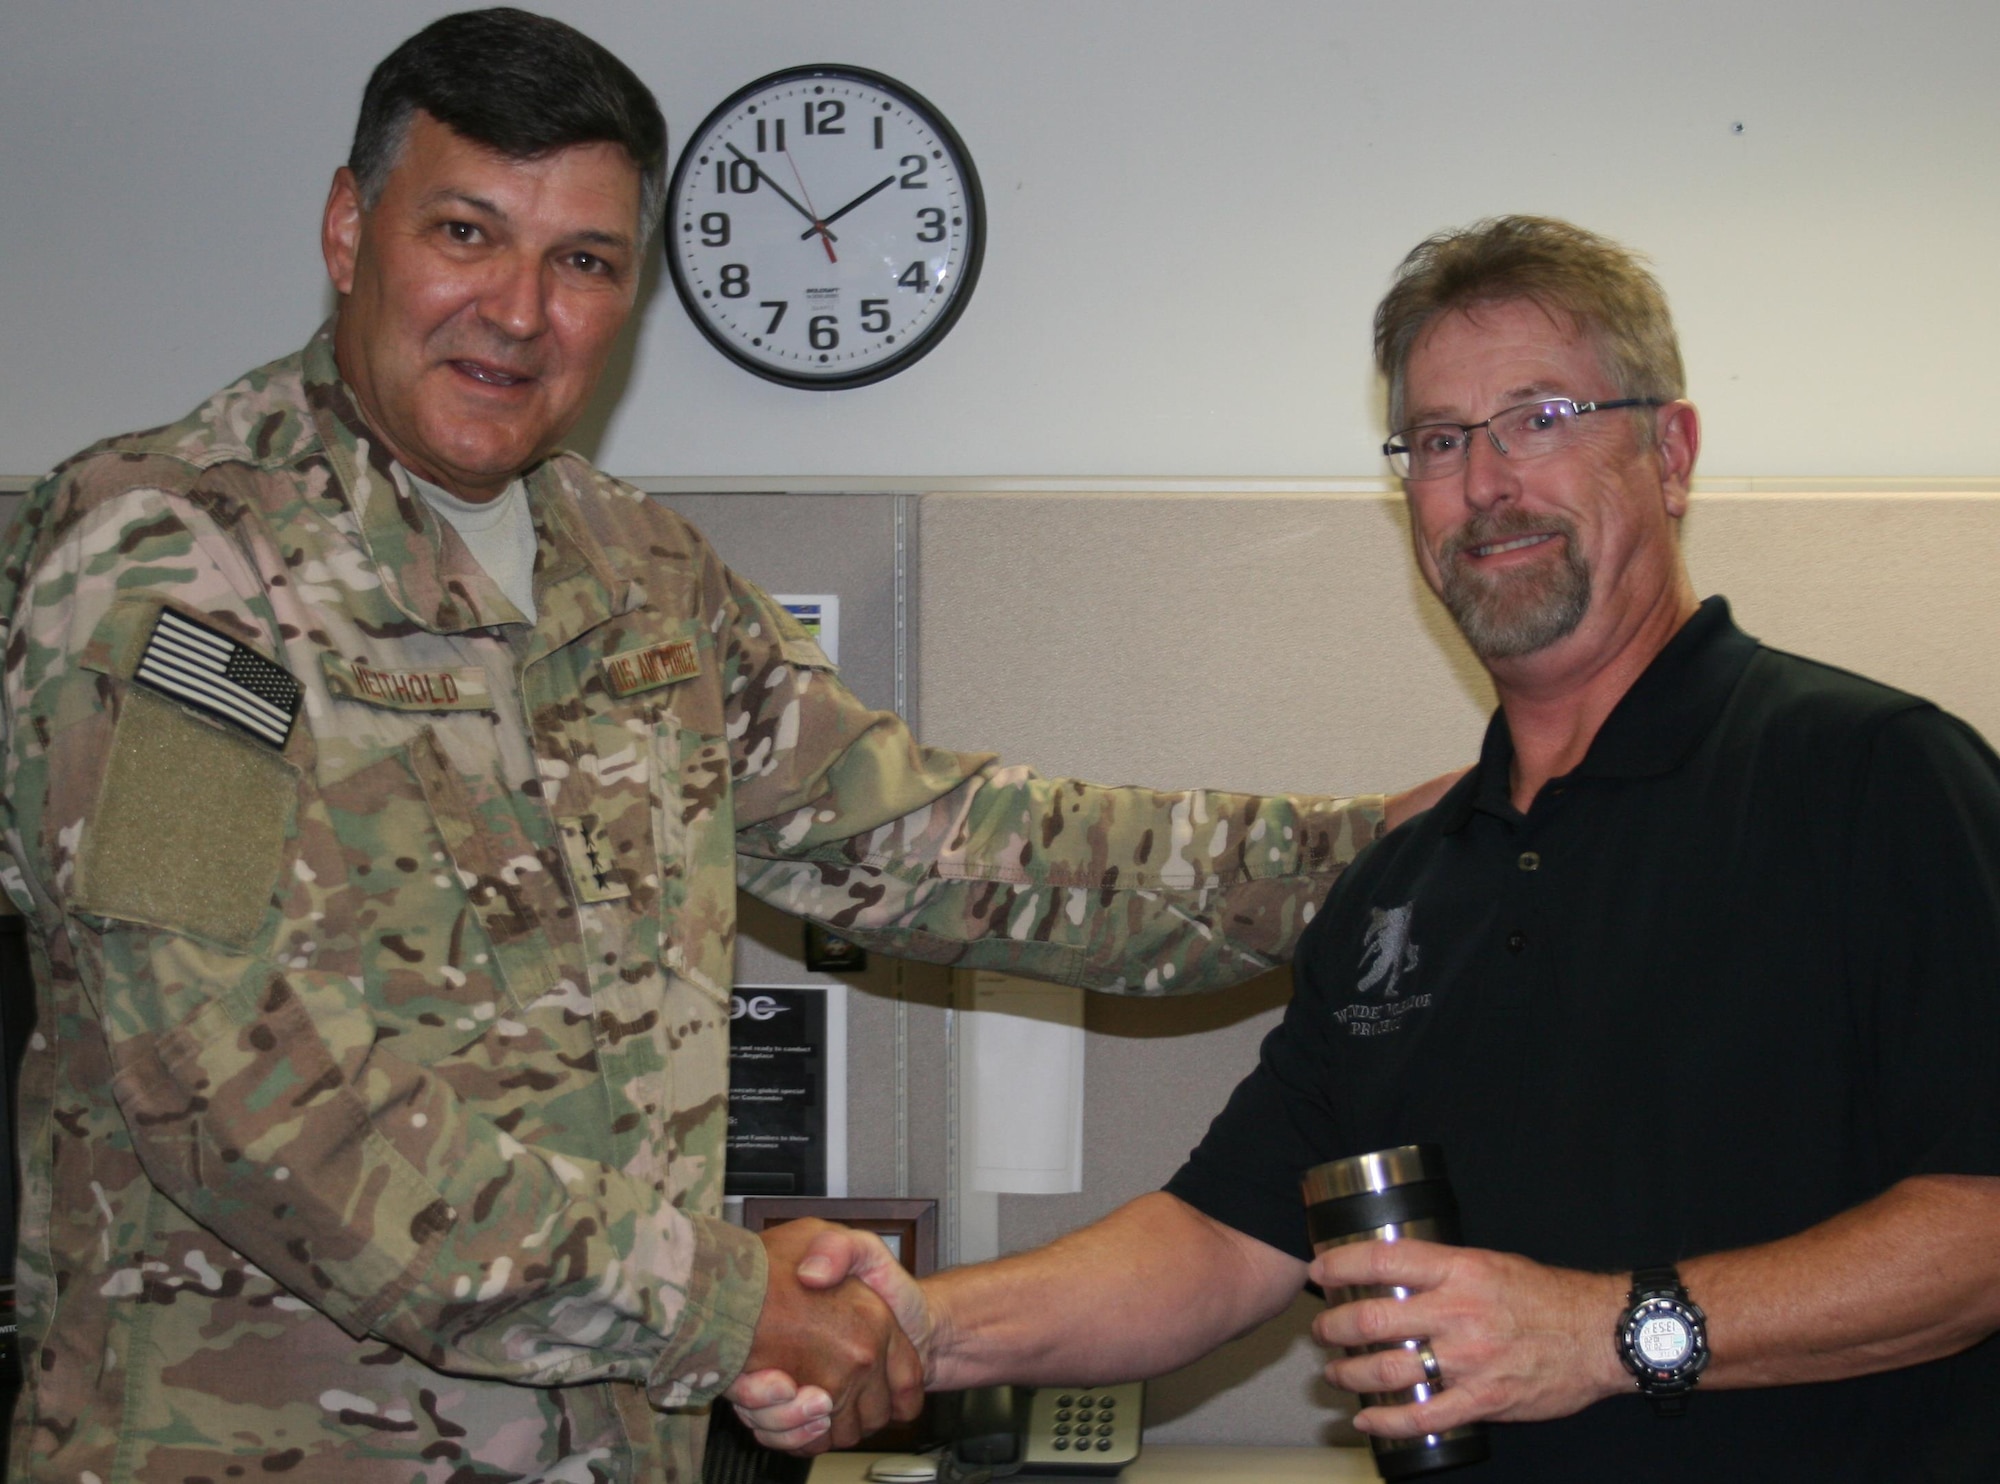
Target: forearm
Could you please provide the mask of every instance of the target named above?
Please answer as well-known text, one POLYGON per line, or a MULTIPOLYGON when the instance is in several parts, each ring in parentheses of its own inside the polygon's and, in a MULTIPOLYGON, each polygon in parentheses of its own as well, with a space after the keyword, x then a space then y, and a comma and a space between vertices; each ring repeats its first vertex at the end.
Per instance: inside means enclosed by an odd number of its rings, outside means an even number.
POLYGON ((1279 1312, 1301 1288, 1306 1265, 1206 1217, 1170 1194, 1155 1193, 1137 1199, 1093 1224, 1032 1252, 941 1274, 923 1284, 933 1324, 927 1380, 930 1389, 951 1390, 991 1383, 1050 1384, 1117 1381, 1157 1375, 1192 1360, 1279 1312))
POLYGON ((2000 1328, 2000 1177, 1924 1176, 1903 1181, 1875 1199, 1788 1239, 1682 1263, 1683 1281, 1708 1315, 1712 1362, 1701 1382, 1704 1387, 1754 1387, 1834 1380, 1911 1365, 1953 1354, 2000 1328))
MULTIPOLYGON (((1875 1199, 1797 1235, 1760 1246, 1684 1260, 1677 1267, 1690 1294, 1707 1315, 1711 1361, 1700 1381, 1704 1390, 1826 1382, 1953 1355, 2000 1327, 2000 1179, 1934 1176, 1908 1179, 1875 1199)), ((1328 1367, 1334 1384, 1362 1393, 1397 1392, 1423 1379, 1414 1354, 1399 1344, 1377 1351, 1354 1348, 1424 1337, 1450 1385, 1423 1405, 1371 1406, 1355 1418, 1363 1432, 1406 1437, 1478 1420, 1531 1421, 1567 1416, 1605 1397, 1631 1393, 1634 1382, 1617 1361, 1613 1332, 1625 1300, 1627 1276, 1547 1267, 1512 1254, 1411 1242, 1338 1246, 1319 1258, 1313 1269, 1322 1286, 1401 1286, 1410 1299, 1364 1299, 1329 1310, 1314 1326, 1322 1342, 1348 1350, 1328 1367)))
MULTIPOLYGON (((613 1378, 646 1383, 660 1406, 701 1401, 743 1362, 764 1296, 762 1252, 750 1233, 679 1211, 651 1184, 583 1156, 552 1153, 509 1133, 430 1068, 395 1054, 406 1037, 381 1039, 369 1006, 347 976, 276 967, 156 931, 120 927, 91 938, 85 976, 105 1014, 121 1109, 150 1182, 202 1225, 353 1335, 372 1334, 445 1369, 537 1385, 613 1378), (185 1020, 162 1025, 163 983, 217 986, 185 1020)), ((528 1035, 548 1012, 519 1011, 528 1035)))
POLYGON ((824 840, 768 825, 740 833, 738 885, 785 911, 829 922, 846 937, 900 955, 1140 994, 1186 993, 1242 981, 1289 959, 1296 940, 1346 864, 1376 835, 1382 815, 1380 798, 1322 799, 1103 788, 986 764, 943 798, 865 832, 824 840))

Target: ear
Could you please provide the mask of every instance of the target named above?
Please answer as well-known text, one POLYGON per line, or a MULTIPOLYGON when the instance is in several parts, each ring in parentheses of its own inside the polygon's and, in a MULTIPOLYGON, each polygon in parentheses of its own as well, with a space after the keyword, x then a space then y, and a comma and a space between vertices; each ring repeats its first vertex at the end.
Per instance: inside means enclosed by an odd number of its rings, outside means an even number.
POLYGON ((322 251, 330 281, 338 294, 344 297, 352 290, 363 227, 364 213, 357 179, 348 167, 342 166, 335 172, 324 210, 322 226, 322 251))
POLYGON ((1693 404, 1685 400, 1676 400, 1657 411, 1655 455, 1659 462, 1663 500, 1667 514, 1677 521, 1686 514, 1689 502, 1692 474, 1701 447, 1699 417, 1693 404))

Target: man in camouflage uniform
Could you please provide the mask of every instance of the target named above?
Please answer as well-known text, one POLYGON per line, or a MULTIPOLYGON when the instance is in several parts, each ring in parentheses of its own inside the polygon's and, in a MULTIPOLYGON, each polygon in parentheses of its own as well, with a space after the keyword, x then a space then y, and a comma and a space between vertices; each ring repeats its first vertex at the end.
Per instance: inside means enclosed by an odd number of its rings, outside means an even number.
POLYGON ((915 1378, 886 1313, 861 1284, 811 1296, 792 1277, 806 1230, 760 1238, 719 1220, 736 885, 885 950, 1113 988, 1193 990, 1250 975, 1283 958, 1319 896, 1380 820, 1375 805, 1098 789, 918 746, 895 717, 861 707, 808 636, 674 515, 554 446, 578 414, 631 307, 665 161, 658 110, 632 74, 569 28, 509 11, 439 21, 378 68, 327 209, 326 249, 340 310, 302 352, 248 374, 175 426, 99 444, 35 490, 4 554, 6 890, 30 918, 40 1020, 20 1088, 26 1185, 19 1278, 27 1383, 11 1441, 17 1474, 71 1480, 696 1478, 706 1404, 748 1363, 824 1375, 852 1434, 912 1400, 915 1378), (521 501, 533 582, 509 591, 440 510, 521 501))

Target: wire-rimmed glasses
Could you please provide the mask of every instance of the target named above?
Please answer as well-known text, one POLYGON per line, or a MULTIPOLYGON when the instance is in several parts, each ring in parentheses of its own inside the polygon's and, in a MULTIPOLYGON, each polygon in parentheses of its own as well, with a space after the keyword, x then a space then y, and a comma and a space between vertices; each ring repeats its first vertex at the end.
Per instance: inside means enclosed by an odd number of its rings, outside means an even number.
POLYGON ((1469 460, 1470 435, 1484 429, 1497 452, 1511 460, 1524 461, 1555 454, 1575 442, 1577 419, 1594 412, 1640 407, 1656 408, 1667 404, 1659 398, 1632 398, 1579 402, 1570 398, 1543 398, 1511 406, 1474 425, 1440 422, 1415 425, 1393 434, 1382 448, 1396 474, 1404 480, 1421 481, 1456 475, 1469 460))

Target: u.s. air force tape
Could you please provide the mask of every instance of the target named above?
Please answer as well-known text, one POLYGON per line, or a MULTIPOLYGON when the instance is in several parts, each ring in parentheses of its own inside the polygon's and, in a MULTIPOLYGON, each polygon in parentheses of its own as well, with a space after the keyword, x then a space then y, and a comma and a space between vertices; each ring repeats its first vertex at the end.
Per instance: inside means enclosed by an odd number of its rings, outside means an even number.
POLYGON ((302 700, 302 687, 285 669, 228 636, 172 609, 162 609, 133 676, 137 680, 279 750, 285 745, 302 700))

